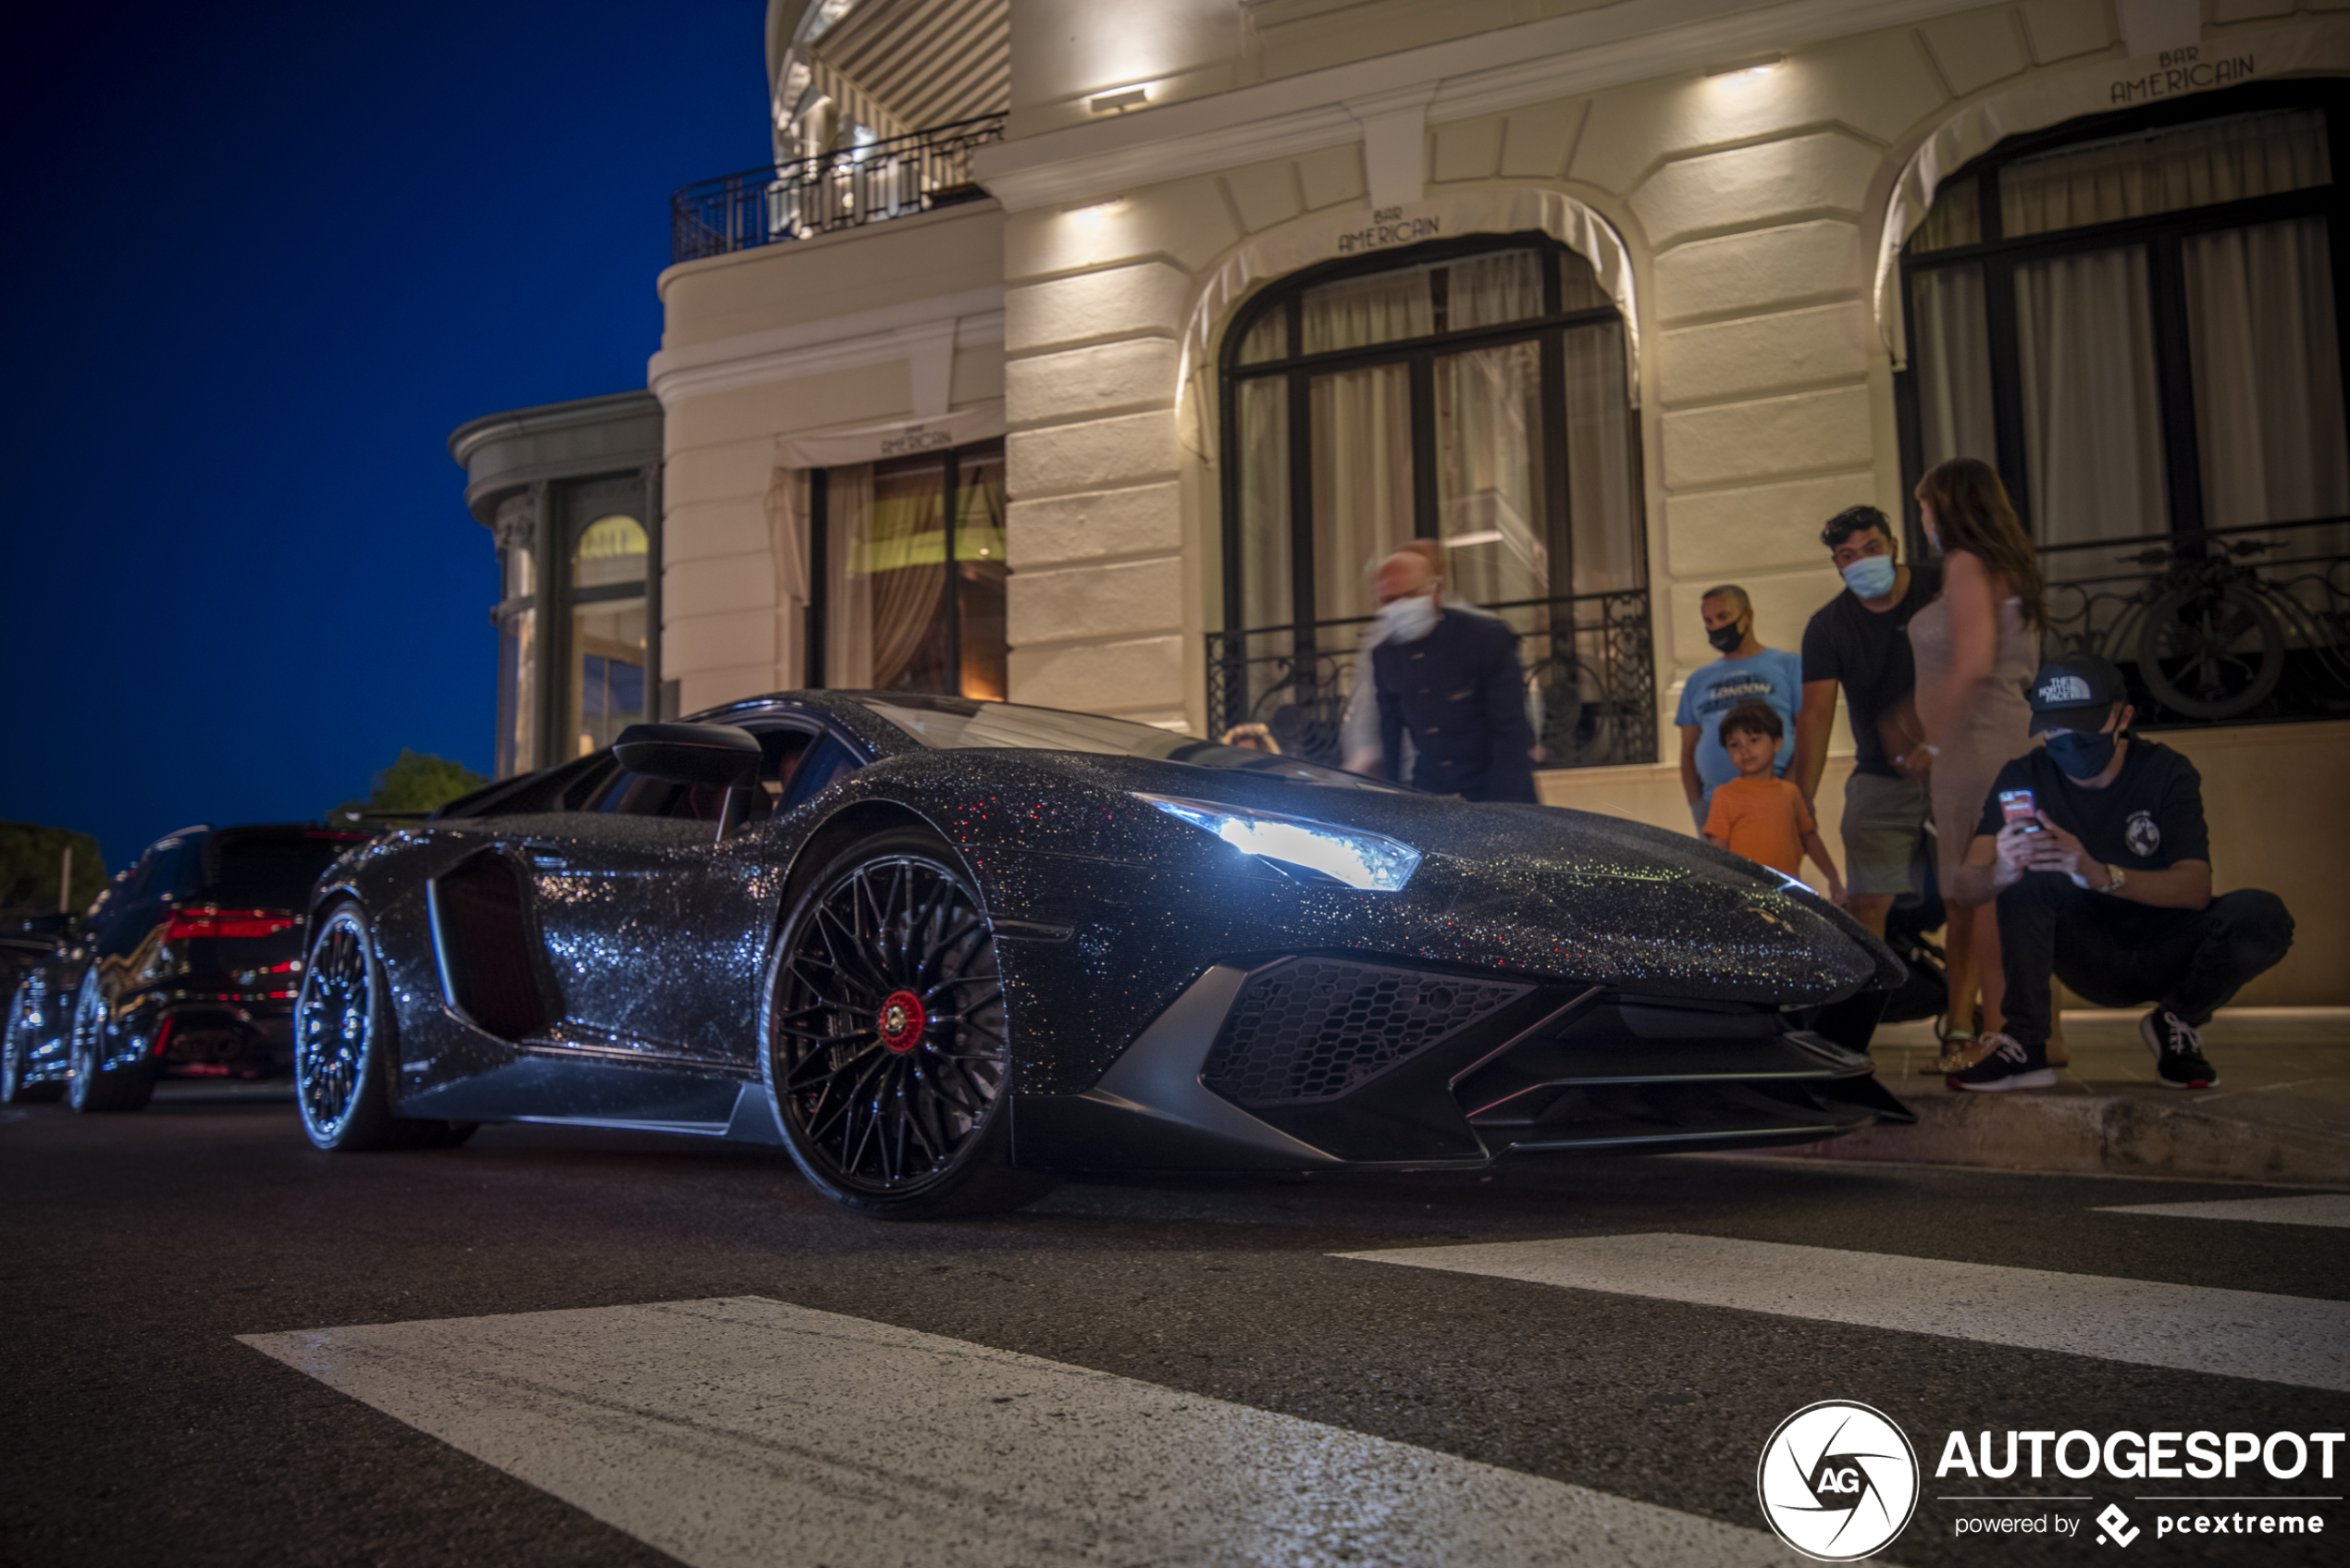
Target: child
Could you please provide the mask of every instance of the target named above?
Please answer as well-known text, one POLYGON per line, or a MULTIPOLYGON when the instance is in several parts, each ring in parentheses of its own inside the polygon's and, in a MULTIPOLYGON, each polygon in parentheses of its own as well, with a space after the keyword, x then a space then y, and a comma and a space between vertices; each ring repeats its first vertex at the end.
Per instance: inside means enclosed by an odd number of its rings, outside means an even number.
POLYGON ((1795 877, 1806 852, 1824 873, 1830 900, 1840 906, 1846 901, 1842 882, 1796 784, 1771 774, 1785 726, 1776 711, 1765 701, 1750 700, 1740 704, 1722 719, 1719 736, 1738 774, 1716 788, 1703 833, 1705 840, 1795 877))

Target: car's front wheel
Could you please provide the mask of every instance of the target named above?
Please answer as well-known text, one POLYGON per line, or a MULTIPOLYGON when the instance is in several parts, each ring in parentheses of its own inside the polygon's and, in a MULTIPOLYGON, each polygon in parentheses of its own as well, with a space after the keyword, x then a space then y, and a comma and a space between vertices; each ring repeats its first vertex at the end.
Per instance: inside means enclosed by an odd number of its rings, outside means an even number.
POLYGON ((762 1055, 768 1084, 790 1154, 810 1181, 835 1203, 875 1217, 929 1218, 1017 1208, 1050 1188, 1051 1179, 1010 1167, 1009 1109, 1014 1058, 993 934, 977 890, 953 850, 929 833, 901 829, 859 842, 826 864, 789 912, 771 957, 762 1055))
POLYGON ((135 1112, 145 1108, 154 1093, 155 1070, 136 1037, 127 1036, 122 1027, 116 990, 105 981, 100 968, 93 966, 84 976, 77 994, 68 1029, 67 1101, 73 1110, 83 1113, 135 1112))
POLYGON ((315 924, 294 1014, 294 1077, 298 1105, 305 1132, 316 1148, 336 1152, 423 1147, 449 1141, 451 1123, 394 1115, 393 1078, 397 1066, 396 1031, 392 1006, 366 916, 356 903, 345 902, 331 907, 315 924))

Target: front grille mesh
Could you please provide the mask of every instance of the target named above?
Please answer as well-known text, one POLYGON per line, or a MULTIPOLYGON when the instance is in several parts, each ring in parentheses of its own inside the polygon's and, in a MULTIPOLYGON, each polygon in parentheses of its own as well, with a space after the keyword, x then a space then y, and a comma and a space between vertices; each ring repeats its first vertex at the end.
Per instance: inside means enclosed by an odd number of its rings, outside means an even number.
POLYGON ((1209 1090, 1241 1105, 1323 1102, 1341 1097, 1379 1073, 1449 1038, 1534 989, 1527 984, 1464 978, 1448 974, 1315 958, 1293 958, 1254 975, 1240 994, 1206 1058, 1201 1080, 1209 1090))

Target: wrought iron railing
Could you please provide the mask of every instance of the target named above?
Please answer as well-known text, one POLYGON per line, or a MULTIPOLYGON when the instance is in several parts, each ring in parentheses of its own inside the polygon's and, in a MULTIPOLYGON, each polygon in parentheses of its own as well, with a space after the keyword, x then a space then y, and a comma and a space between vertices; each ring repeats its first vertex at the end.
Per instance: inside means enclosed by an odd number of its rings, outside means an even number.
POLYGON ((2044 547, 2040 558, 2050 581, 2044 652, 2095 651, 2115 662, 2128 678, 2141 722, 2153 729, 2350 717, 2350 516, 2044 547))
POLYGON ((673 194, 673 262, 683 262, 910 215, 986 196, 972 175, 972 156, 979 148, 1003 139, 1006 116, 997 114, 686 186, 673 194))
MULTIPOLYGON (((1537 766, 1554 769, 1657 760, 1655 684, 1648 596, 1643 590, 1503 603, 1490 606, 1515 631, 1543 756, 1537 766)), ((1369 617, 1318 622, 1310 628, 1310 655, 1301 656, 1295 628, 1288 625, 1209 634, 1206 640, 1207 709, 1218 735, 1243 722, 1264 723, 1287 753, 1333 766, 1342 764, 1342 726, 1357 669, 1359 641, 1369 617)))

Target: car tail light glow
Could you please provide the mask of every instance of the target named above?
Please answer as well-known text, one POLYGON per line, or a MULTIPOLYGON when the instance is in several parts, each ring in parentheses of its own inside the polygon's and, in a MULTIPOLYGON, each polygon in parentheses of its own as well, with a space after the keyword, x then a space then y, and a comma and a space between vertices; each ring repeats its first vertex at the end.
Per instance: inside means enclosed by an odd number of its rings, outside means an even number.
POLYGON ((297 916, 270 910, 192 910, 174 913, 166 931, 167 942, 203 938, 223 938, 239 939, 268 937, 294 928, 299 922, 297 916))

